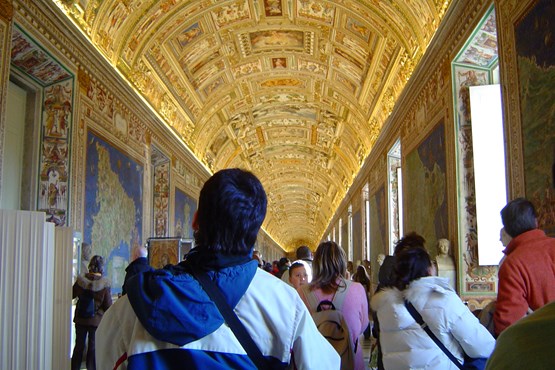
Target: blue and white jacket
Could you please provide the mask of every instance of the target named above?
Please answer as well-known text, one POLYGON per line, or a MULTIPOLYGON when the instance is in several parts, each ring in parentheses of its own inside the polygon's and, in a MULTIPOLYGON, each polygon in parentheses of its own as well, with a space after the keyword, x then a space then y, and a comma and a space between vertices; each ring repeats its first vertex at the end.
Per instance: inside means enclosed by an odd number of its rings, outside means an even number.
MULTIPOLYGON (((172 268, 142 273, 130 280, 127 295, 122 297, 105 313, 96 335, 96 362, 98 370, 115 369, 252 369, 256 368, 230 329, 225 323, 217 308, 194 277, 189 274, 186 269, 177 265, 172 268)), ((208 272, 213 277, 229 303, 265 357, 273 363, 275 368, 286 368, 294 364, 297 369, 340 369, 340 357, 317 329, 306 307, 295 290, 279 279, 257 267, 256 260, 208 272)))

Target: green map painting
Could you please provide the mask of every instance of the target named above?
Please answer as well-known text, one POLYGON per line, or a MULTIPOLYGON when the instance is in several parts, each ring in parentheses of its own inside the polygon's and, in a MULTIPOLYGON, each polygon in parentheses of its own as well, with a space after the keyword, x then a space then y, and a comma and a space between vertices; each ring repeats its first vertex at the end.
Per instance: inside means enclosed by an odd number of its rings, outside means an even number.
POLYGON ((533 202, 537 210, 539 226, 551 235, 555 235, 555 172, 555 115, 555 44, 553 40, 553 30, 555 26, 555 2, 548 0, 540 0, 536 5, 520 22, 516 28, 515 35, 518 63, 518 71, 520 87, 520 97, 526 198, 533 202))
POLYGON ((425 140, 414 150, 407 155, 405 162, 405 198, 406 206, 404 210, 406 223, 404 228, 405 234, 412 231, 416 232, 426 238, 426 245, 432 255, 437 254, 436 248, 437 240, 448 236, 448 221, 446 195, 446 169, 444 123, 440 122, 425 140))
POLYGON ((184 192, 177 188, 175 188, 175 221, 174 232, 175 236, 186 238, 193 238, 192 220, 197 208, 196 204, 196 200, 191 197, 184 192))
POLYGON ((93 255, 100 255, 107 259, 105 274, 112 282, 112 293, 120 293, 125 275, 125 269, 129 263, 130 249, 136 245, 141 245, 142 223, 143 170, 142 166, 122 153, 89 131, 88 136, 85 187, 85 214, 84 241, 92 245, 93 255))

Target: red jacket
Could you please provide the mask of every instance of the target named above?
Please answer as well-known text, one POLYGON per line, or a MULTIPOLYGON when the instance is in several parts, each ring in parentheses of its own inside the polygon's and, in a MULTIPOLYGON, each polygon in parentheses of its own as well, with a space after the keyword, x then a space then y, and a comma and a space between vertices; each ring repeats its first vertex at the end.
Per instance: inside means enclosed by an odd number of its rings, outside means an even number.
POLYGON ((534 229, 521 234, 511 240, 504 251, 506 257, 499 271, 499 279, 498 294, 494 318, 494 322, 496 334, 500 334, 507 327, 526 315, 528 309, 536 310, 555 299, 555 238, 547 237, 542 230, 534 229))

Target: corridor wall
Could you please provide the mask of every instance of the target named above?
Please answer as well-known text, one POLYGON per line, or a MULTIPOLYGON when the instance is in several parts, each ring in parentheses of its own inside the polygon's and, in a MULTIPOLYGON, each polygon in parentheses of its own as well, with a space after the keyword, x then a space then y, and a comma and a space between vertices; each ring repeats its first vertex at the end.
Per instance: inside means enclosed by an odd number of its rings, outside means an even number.
MULTIPOLYGON (((53 162, 61 156, 64 161, 64 170, 57 173, 67 175, 57 195, 49 198, 41 189, 32 189, 39 199, 31 202, 31 208, 46 208, 48 213, 55 208, 49 206, 49 201, 67 200, 67 205, 62 204, 61 212, 55 211, 52 215, 59 225, 69 226, 81 233, 95 252, 108 258, 108 272, 116 292, 120 288, 122 273, 128 262, 130 247, 143 243, 151 236, 173 236, 176 231, 175 193, 177 188, 196 202, 202 185, 211 173, 210 169, 198 161, 184 145, 183 139, 166 126, 165 120, 172 120, 171 114, 162 117, 154 113, 134 90, 150 86, 130 87, 108 64, 102 55, 78 32, 67 32, 75 27, 62 15, 54 2, 22 0, 11 2, 0 1, 0 48, 1 52, 0 86, 6 86, 10 78, 39 81, 41 76, 50 76, 42 67, 53 66, 72 77, 37 91, 39 116, 65 121, 35 123, 39 131, 44 127, 65 127, 68 134, 67 141, 44 139, 40 146, 55 154, 24 165, 34 166, 39 177, 59 164, 53 162), (89 159, 101 140, 108 158, 109 166, 99 167, 89 159), (106 201, 113 189, 121 189, 119 199, 133 198, 123 210, 119 201, 106 201), (128 164, 132 168, 143 167, 142 175, 134 177, 125 175, 118 162, 128 164), (131 216, 129 228, 124 228, 111 215, 131 216), (51 60, 33 66, 32 54, 51 60), (57 114, 48 114, 46 109, 57 108, 57 114), (101 176, 94 176, 100 168, 101 176), (22 46, 26 53, 20 53, 22 46)), ((0 157, 2 152, 5 109, 5 89, 0 89, 0 157)), ((279 255, 280 247, 270 238, 264 238, 264 243, 272 255, 279 255)), ((150 104, 163 104, 158 100, 150 104)))
POLYGON ((509 200, 523 195, 533 201, 538 209, 540 228, 555 235, 555 189, 552 176, 555 144, 554 122, 550 114, 555 106, 553 68, 555 51, 553 43, 547 43, 554 7, 551 1, 471 0, 463 2, 453 2, 442 24, 395 106, 363 167, 330 223, 325 235, 338 226, 341 217, 368 185, 371 203, 370 240, 373 269, 376 274, 375 256, 379 253, 389 253, 388 224, 379 222, 379 205, 372 206, 373 194, 378 194, 386 176, 387 166, 385 159, 388 151, 399 138, 401 143, 403 182, 403 234, 413 230, 427 235, 427 246, 433 257, 436 253, 436 240, 444 237, 451 241, 457 266, 458 292, 471 308, 480 308, 496 297, 497 266, 479 266, 476 240, 466 237, 466 231, 459 229, 460 217, 472 217, 473 205, 460 202, 457 175, 457 141, 454 129, 456 110, 450 64, 494 5, 493 21, 497 35, 504 115, 507 173, 507 190, 509 200), (411 162, 429 160, 431 155, 439 159, 437 172, 429 171, 430 180, 439 174, 440 181, 426 187, 414 186, 416 176, 424 176, 424 171, 415 171, 411 162), (443 153, 418 154, 441 125, 443 132, 432 147, 433 151, 441 144, 443 153), (434 210, 430 208, 430 202, 443 201, 434 210), (426 216, 421 213, 422 208, 435 211, 426 216), (536 28, 530 25, 545 25, 536 28))

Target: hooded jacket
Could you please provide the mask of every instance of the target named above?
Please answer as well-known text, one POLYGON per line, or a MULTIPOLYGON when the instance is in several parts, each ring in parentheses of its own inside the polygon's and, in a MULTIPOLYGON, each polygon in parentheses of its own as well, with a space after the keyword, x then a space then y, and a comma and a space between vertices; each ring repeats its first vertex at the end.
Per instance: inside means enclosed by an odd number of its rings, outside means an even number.
POLYGON ((412 282, 406 290, 400 291, 395 288, 387 288, 372 297, 371 306, 377 313, 380 325, 380 341, 383 354, 383 364, 387 370, 402 369, 436 369, 441 370, 457 368, 413 318, 404 305, 404 298, 412 303, 432 331, 458 360, 463 363, 463 351, 471 357, 489 357, 495 346, 495 340, 486 329, 462 302, 455 292, 450 287, 447 279, 438 277, 424 277, 412 282))
MULTIPOLYGON (((197 261, 194 253, 186 262, 160 270, 140 273, 129 280, 128 294, 119 299, 105 316, 97 332, 97 368, 102 369, 231 369, 255 369, 255 367, 213 303, 195 278, 190 274, 188 264, 207 267, 205 261, 197 261)), ((234 261, 213 261, 207 273, 215 281, 225 297, 263 354, 277 368, 286 368, 293 356, 297 369, 321 368, 338 369, 340 365, 339 357, 333 348, 319 333, 309 313, 295 290, 272 275, 258 268, 256 261, 251 261, 249 257, 243 260, 237 257, 234 261)))
POLYGON ((74 283, 72 291, 72 298, 76 298, 83 294, 86 291, 92 291, 95 303, 95 316, 90 318, 80 318, 76 308, 73 322, 78 325, 91 326, 98 327, 104 313, 112 304, 110 280, 98 274, 91 273, 87 273, 84 275, 79 275, 74 283))
POLYGON ((127 294, 127 283, 130 278, 135 275, 141 272, 153 270, 153 268, 149 265, 147 257, 138 257, 128 265, 129 266, 125 269, 126 273, 123 284, 122 289, 122 295, 127 294))

